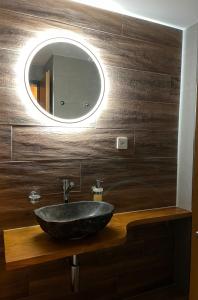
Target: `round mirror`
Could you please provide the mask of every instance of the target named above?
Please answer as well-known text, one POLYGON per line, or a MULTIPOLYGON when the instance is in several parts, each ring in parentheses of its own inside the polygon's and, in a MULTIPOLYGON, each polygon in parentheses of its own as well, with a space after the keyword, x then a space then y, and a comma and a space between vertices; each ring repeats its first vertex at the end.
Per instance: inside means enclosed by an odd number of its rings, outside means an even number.
POLYGON ((105 83, 103 71, 99 62, 95 55, 85 46, 77 41, 65 38, 52 38, 38 45, 32 52, 28 58, 25 69, 25 84, 29 95, 34 104, 44 113, 49 117, 62 122, 72 123, 84 120, 93 114, 99 107, 104 96, 105 83))

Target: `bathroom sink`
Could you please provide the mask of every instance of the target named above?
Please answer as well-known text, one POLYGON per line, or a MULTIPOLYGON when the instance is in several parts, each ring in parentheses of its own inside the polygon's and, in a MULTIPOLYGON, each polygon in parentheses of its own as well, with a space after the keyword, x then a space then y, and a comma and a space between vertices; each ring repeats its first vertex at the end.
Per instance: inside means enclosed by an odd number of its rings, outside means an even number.
POLYGON ((114 209, 114 206, 106 202, 98 201, 79 201, 81 202, 66 203, 48 206, 42 207, 34 210, 37 220, 43 230, 47 233, 52 237, 58 239, 73 239, 82 238, 95 233, 104 228, 108 223, 112 217, 114 209))

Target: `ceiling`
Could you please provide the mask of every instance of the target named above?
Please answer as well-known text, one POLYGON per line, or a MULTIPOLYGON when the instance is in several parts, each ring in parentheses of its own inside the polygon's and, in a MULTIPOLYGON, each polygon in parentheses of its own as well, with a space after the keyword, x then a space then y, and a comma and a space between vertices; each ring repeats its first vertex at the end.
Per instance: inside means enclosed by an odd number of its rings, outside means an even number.
POLYGON ((134 16, 164 24, 183 29, 188 27, 198 22, 198 0, 107 0, 103 1, 99 0, 74 0, 75 2, 79 2, 87 4, 112 11, 118 12, 129 15, 134 16))

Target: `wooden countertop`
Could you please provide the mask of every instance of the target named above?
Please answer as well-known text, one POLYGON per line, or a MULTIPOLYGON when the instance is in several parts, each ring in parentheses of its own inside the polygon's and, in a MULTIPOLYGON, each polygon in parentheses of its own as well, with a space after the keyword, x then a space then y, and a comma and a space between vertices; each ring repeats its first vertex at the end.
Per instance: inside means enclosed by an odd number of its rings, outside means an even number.
POLYGON ((62 242, 58 242, 51 239, 47 234, 43 232, 39 225, 13 229, 8 230, 4 230, 4 239, 5 255, 6 269, 8 270, 20 268, 49 261, 80 254, 95 251, 102 249, 109 248, 119 245, 125 242, 127 234, 127 225, 134 226, 140 224, 146 224, 179 219, 191 217, 191 212, 175 207, 168 208, 148 210, 115 214, 110 222, 102 231, 95 235, 81 240, 73 240, 62 242))

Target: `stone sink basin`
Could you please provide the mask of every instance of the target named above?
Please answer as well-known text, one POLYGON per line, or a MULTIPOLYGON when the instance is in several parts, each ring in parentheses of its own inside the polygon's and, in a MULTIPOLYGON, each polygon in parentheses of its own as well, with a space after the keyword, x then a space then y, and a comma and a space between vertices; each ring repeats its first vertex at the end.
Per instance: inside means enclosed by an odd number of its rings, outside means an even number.
POLYGON ((108 223, 112 217, 114 210, 114 206, 106 202, 98 201, 82 201, 78 202, 66 203, 54 205, 42 207, 34 210, 36 218, 42 229, 52 237, 56 239, 75 239, 82 238, 95 233, 104 228, 108 223))

